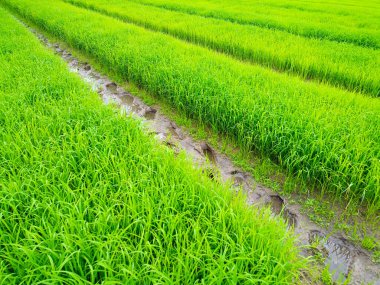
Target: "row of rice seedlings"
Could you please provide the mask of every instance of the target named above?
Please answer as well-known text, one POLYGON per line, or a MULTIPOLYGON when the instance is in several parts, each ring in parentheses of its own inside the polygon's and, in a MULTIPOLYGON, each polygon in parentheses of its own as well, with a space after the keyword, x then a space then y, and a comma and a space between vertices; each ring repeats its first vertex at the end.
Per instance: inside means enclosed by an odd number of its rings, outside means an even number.
MULTIPOLYGON (((160 7, 170 10, 184 12, 190 14, 194 14, 209 18, 215 18, 237 23, 263 27, 273 29, 285 31, 298 35, 311 38, 327 39, 332 41, 353 43, 355 45, 369 47, 376 49, 380 49, 379 13, 371 12, 364 14, 356 15, 356 7, 352 7, 351 13, 343 13, 336 15, 327 16, 323 13, 313 13, 303 10, 298 10, 280 9, 265 7, 261 7, 250 1, 244 5, 239 1, 217 1, 201 0, 187 1, 165 0, 132 0, 150 6, 160 7)), ((375 7, 370 11, 378 11, 375 7)))
POLYGON ((271 217, 268 211, 259 211, 245 205, 243 197, 237 197, 226 187, 210 180, 192 167, 182 153, 176 157, 172 152, 144 133, 139 122, 121 115, 117 110, 103 105, 97 95, 75 75, 70 73, 63 62, 40 45, 37 39, 4 10, 0 9, 1 24, 0 31, 0 202, 0 284, 235 284, 240 283, 287 284, 297 281, 300 267, 304 262, 298 256, 293 237, 282 220, 271 217))
POLYGON ((241 0, 237 1, 233 1, 237 4, 257 5, 287 9, 290 11, 297 10, 301 11, 314 12, 318 17, 318 14, 330 14, 342 19, 346 19, 352 22, 347 22, 347 26, 353 25, 359 27, 376 29, 378 27, 376 24, 377 20, 376 19, 380 14, 379 10, 377 9, 378 5, 377 0, 364 0, 359 2, 354 0, 335 1, 321 2, 323 1, 308 2, 306 6, 304 1, 284 0, 280 2, 275 0, 267 0, 263 1, 257 0, 241 0))
POLYGON ((133 82, 147 91, 171 103, 173 107, 198 120, 212 126, 214 130, 234 136, 241 146, 259 151, 277 161, 291 172, 305 179, 327 187, 339 197, 359 198, 368 201, 375 208, 380 208, 380 158, 380 103, 377 98, 371 98, 333 88, 328 86, 304 81, 287 75, 277 73, 261 67, 243 63, 201 47, 189 44, 166 35, 149 31, 131 24, 124 23, 112 18, 58 1, 53 3, 46 0, 4 0, 12 10, 41 28, 87 54, 126 80, 133 82))
POLYGON ((108 15, 158 31, 164 32, 179 38, 211 48, 234 56, 241 59, 250 61, 279 70, 292 72, 304 78, 312 78, 322 82, 326 82, 352 90, 366 93, 376 96, 380 96, 380 50, 376 50, 323 40, 302 38, 285 32, 229 23, 224 21, 170 11, 164 9, 140 5, 130 1, 116 0, 67 0, 67 2, 83 7, 92 9, 108 15))

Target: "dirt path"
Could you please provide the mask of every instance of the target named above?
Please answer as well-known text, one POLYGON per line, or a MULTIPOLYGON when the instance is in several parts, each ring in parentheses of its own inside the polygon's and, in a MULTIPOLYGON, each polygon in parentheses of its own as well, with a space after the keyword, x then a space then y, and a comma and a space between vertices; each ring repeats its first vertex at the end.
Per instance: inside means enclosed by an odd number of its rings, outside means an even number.
POLYGON ((71 54, 69 50, 65 50, 59 43, 51 43, 43 35, 28 27, 40 40, 44 44, 62 57, 68 64, 71 71, 77 73, 82 79, 90 84, 95 91, 99 93, 105 103, 114 102, 123 110, 143 119, 149 131, 155 134, 158 140, 177 151, 184 150, 192 158, 196 164, 205 169, 211 178, 218 176, 224 181, 231 180, 236 191, 244 190, 247 194, 247 204, 270 205, 274 214, 283 216, 294 229, 298 237, 300 245, 304 247, 303 255, 308 256, 317 254, 323 257, 335 281, 340 276, 344 278, 351 274, 351 284, 366 284, 371 282, 376 285, 380 285, 380 265, 372 263, 370 253, 363 249, 356 246, 341 234, 332 234, 310 221, 308 217, 300 211, 301 205, 290 205, 287 200, 270 189, 259 184, 253 180, 251 175, 235 166, 229 158, 216 150, 206 142, 193 139, 190 135, 175 123, 163 115, 157 106, 148 106, 138 98, 132 95, 105 76, 97 72, 87 63, 81 62, 71 54), (311 244, 315 245, 317 240, 321 241, 318 246, 310 248, 311 244))

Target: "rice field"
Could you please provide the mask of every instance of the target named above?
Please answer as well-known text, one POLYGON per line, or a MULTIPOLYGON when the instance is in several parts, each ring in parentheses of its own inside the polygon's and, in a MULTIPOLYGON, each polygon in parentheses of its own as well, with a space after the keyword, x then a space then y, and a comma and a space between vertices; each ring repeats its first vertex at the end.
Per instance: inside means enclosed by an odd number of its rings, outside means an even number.
POLYGON ((217 134, 231 138, 236 146, 269 159, 278 165, 290 176, 302 180, 309 188, 329 195, 346 203, 357 203, 375 220, 380 208, 380 8, 375 0, 310 2, 283 0, 195 0, 191 1, 155 0, 0 0, 0 284, 299 284, 305 281, 308 264, 301 256, 296 236, 283 219, 273 216, 270 210, 247 206, 244 195, 236 195, 227 184, 211 179, 183 153, 178 154, 158 142, 135 117, 124 115, 116 106, 103 104, 97 94, 75 74, 71 73, 62 59, 44 46, 19 20, 58 40, 122 80, 133 84, 185 116, 208 127, 217 134))
POLYGON ((199 44, 212 49, 235 57, 239 59, 252 62, 278 70, 288 72, 304 78, 328 83, 334 86, 339 86, 352 91, 360 92, 373 96, 380 96, 380 50, 353 45, 346 42, 336 42, 325 39, 300 37, 285 31, 246 25, 241 25, 212 18, 206 18, 202 16, 173 11, 155 7, 148 7, 131 1, 117 0, 67 0, 67 2, 84 7, 157 31, 163 32, 193 43, 199 44))
POLYGON ((379 166, 380 138, 380 103, 377 99, 325 85, 305 81, 293 76, 279 73, 263 67, 238 61, 230 57, 196 45, 187 43, 168 35, 155 32, 91 11, 59 1, 46 5, 46 0, 29 1, 3 0, 8 6, 24 18, 95 59, 101 64, 108 67, 123 78, 136 84, 151 93, 170 102, 172 106, 194 118, 210 125, 217 131, 231 135, 244 147, 257 150, 274 159, 290 172, 309 181, 327 188, 336 195, 357 198, 365 201, 376 208, 380 208, 379 166))
POLYGON ((37 39, 4 10, 0 9, 2 19, 0 45, 0 130, 0 214, 0 283, 5 284, 99 284, 152 283, 193 284, 197 281, 219 284, 243 282, 254 283, 256 279, 264 283, 286 284, 298 279, 298 272, 303 263, 299 257, 292 237, 283 221, 272 218, 268 212, 247 208, 242 197, 236 197, 225 187, 212 181, 195 169, 183 155, 178 157, 144 133, 140 123, 134 119, 122 116, 116 109, 104 106, 96 94, 78 78, 69 72, 63 62, 40 45, 37 39))
POLYGON ((325 38, 333 41, 350 43, 360 46, 365 46, 377 49, 380 47, 380 35, 378 18, 380 14, 377 0, 366 0, 359 3, 356 1, 314 1, 310 2, 300 1, 271 1, 248 0, 229 1, 207 0, 184 1, 166 0, 132 0, 138 3, 142 3, 146 5, 165 8, 169 10, 180 11, 205 17, 210 18, 222 19, 227 21, 285 31, 305 37, 322 39, 325 38))

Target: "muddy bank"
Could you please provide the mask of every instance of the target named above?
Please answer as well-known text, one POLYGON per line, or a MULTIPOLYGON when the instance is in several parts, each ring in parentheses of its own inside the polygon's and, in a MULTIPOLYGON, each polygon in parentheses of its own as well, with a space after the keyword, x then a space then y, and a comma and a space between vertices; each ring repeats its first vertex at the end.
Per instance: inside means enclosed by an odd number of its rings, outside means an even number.
POLYGON ((310 221, 306 215, 301 213, 300 205, 289 204, 285 198, 254 181, 251 175, 235 166, 229 158, 215 149, 208 142, 195 140, 174 122, 162 115, 158 106, 149 106, 145 104, 138 98, 129 93, 107 77, 97 72, 87 62, 81 62, 59 44, 50 42, 42 35, 31 29, 46 46, 52 49, 68 63, 70 70, 78 74, 85 81, 89 83, 92 87, 102 98, 105 103, 115 102, 124 112, 143 119, 148 131, 154 133, 157 139, 178 152, 183 149, 194 161, 198 165, 204 169, 212 179, 221 179, 225 181, 229 180, 238 191, 244 190, 247 194, 247 203, 261 206, 270 206, 275 215, 282 215, 288 221, 289 227, 293 227, 299 238, 300 245, 304 246, 303 254, 307 256, 318 255, 328 267, 330 272, 335 280, 344 280, 351 274, 351 284, 366 284, 371 282, 376 285, 380 285, 380 265, 373 264, 369 252, 356 246, 342 235, 329 233, 324 229, 310 221))

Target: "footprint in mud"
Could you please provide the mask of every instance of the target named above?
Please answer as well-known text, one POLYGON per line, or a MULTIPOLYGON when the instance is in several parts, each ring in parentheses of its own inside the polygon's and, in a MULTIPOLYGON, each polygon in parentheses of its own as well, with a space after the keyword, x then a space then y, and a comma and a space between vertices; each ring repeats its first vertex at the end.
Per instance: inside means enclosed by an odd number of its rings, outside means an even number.
POLYGON ((283 217, 290 227, 295 226, 296 226, 297 222, 297 215, 293 213, 288 209, 287 208, 283 199, 278 195, 270 195, 270 200, 272 212, 283 217))
POLYGON ((96 81, 100 79, 101 77, 99 74, 92 72, 88 75, 96 81))
POLYGON ((135 101, 133 96, 125 92, 118 97, 120 99, 122 108, 127 112, 125 113, 136 113, 138 114, 141 110, 141 108, 136 104, 134 104, 134 100, 135 101))
POLYGON ((254 204, 259 202, 262 197, 262 194, 254 192, 250 192, 248 197, 247 202, 249 205, 254 205, 254 204))
POLYGON ((63 53, 63 51, 60 47, 56 47, 55 49, 56 53, 61 54, 63 53))
POLYGON ((234 170, 229 173, 232 175, 234 184, 233 185, 237 187, 238 186, 239 186, 243 185, 246 180, 245 177, 245 175, 241 172, 237 170, 234 170))
POLYGON ((175 137, 176 137, 180 140, 183 140, 184 138, 184 136, 180 129, 174 124, 176 123, 170 122, 170 127, 168 128, 170 133, 175 137))
POLYGON ((272 212, 278 215, 282 212, 284 205, 284 201, 280 196, 276 195, 271 195, 270 198, 270 200, 272 212))
POLYGON ((216 162, 216 158, 214 150, 206 143, 204 141, 200 146, 204 156, 210 161, 214 163, 216 162))
POLYGON ((297 225, 297 216, 294 212, 293 214, 289 209, 284 208, 283 212, 282 214, 284 218, 287 222, 289 226, 295 228, 297 225))
POLYGON ((83 69, 86 71, 90 71, 91 70, 91 66, 87 63, 84 63, 83 65, 83 69))
POLYGON ((343 244, 344 242, 338 239, 328 238, 320 232, 316 230, 314 230, 309 233, 309 243, 313 246, 312 251, 314 255, 319 254, 323 256, 325 265, 328 266, 328 269, 334 281, 344 281, 347 277, 349 273, 352 261, 352 256, 351 252, 348 247, 343 244))
POLYGON ((112 93, 116 93, 117 91, 117 87, 116 83, 112 82, 108 83, 107 84, 106 82, 105 87, 108 91, 112 93))
POLYGON ((134 100, 133 96, 130 95, 126 93, 123 93, 120 97, 121 100, 124 106, 125 105, 132 106, 132 105, 134 101, 134 100))
POLYGON ((151 107, 148 107, 145 111, 143 116, 148 120, 154 120, 157 112, 157 110, 151 107))
POLYGON ((77 67, 79 63, 78 60, 74 59, 75 60, 72 60, 69 64, 70 67, 77 67))
POLYGON ((72 55, 71 53, 64 51, 62 53, 62 57, 67 61, 69 61, 72 55))

